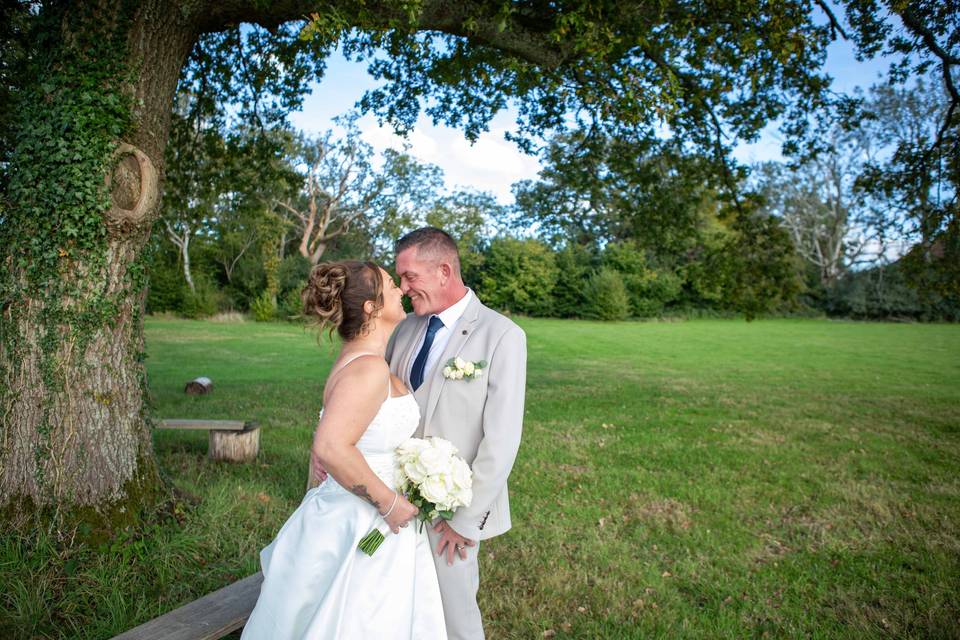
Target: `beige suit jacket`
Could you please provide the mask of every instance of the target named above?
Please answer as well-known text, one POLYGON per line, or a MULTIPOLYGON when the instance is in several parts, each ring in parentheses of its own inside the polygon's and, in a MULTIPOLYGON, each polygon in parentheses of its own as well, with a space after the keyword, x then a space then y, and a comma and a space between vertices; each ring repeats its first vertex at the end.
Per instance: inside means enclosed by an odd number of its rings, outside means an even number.
MULTIPOLYGON (((526 368, 526 337, 522 329, 509 319, 484 306, 475 295, 455 325, 444 351, 433 370, 425 372, 423 383, 414 395, 421 409, 421 420, 416 437, 437 436, 451 441, 473 470, 473 499, 470 506, 457 509, 451 524, 455 531, 468 538, 476 540, 491 538, 507 531, 511 527, 507 482, 520 444, 524 411, 526 368), (467 361, 487 361, 487 368, 480 378, 455 380, 443 378, 442 371, 448 360, 458 356, 467 361)), ((401 378, 410 389, 409 372, 419 344, 426 331, 429 317, 410 314, 397 327, 387 346, 386 355, 392 373, 401 378)))

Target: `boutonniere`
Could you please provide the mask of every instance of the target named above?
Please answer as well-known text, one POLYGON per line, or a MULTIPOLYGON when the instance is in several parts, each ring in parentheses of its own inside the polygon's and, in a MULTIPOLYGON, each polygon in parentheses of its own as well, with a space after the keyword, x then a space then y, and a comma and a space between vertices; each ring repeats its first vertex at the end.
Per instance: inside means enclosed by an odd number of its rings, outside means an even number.
POLYGON ((445 378, 454 380, 465 379, 469 380, 480 377, 487 366, 487 362, 483 360, 475 362, 464 361, 463 359, 457 357, 449 360, 445 366, 442 373, 445 378))

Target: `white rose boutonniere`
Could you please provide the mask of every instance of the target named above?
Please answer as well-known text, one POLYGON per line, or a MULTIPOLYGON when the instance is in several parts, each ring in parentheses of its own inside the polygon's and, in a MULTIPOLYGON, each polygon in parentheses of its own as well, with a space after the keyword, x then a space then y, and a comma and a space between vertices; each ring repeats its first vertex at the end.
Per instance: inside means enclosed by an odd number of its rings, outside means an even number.
POLYGON ((484 360, 475 362, 466 361, 458 357, 449 360, 444 367, 442 371, 444 378, 456 380, 464 379, 469 380, 481 377, 488 363, 484 360))

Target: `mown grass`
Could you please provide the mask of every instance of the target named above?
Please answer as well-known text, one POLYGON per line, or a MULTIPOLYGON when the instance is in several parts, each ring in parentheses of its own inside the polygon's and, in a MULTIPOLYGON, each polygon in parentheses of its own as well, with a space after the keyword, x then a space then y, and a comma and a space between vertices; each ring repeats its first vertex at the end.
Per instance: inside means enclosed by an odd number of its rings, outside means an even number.
MULTIPOLYGON (((511 481, 514 530, 481 546, 481 602, 490 638, 817 638, 960 638, 960 327, 793 320, 605 324, 592 322, 519 319, 529 338, 529 366, 524 441, 511 481)), ((45 539, 0 541, 0 632, 5 636, 106 638, 257 570, 257 555, 303 496, 309 442, 333 350, 293 324, 227 324, 155 319, 147 322, 149 380, 157 417, 257 419, 262 425, 261 455, 254 465, 229 465, 206 460, 206 433, 165 431, 155 433, 156 454, 170 480, 196 503, 183 502, 172 517, 160 518, 104 547, 55 548, 45 539), (213 378, 216 389, 209 397, 185 397, 182 384, 199 374, 213 378)))

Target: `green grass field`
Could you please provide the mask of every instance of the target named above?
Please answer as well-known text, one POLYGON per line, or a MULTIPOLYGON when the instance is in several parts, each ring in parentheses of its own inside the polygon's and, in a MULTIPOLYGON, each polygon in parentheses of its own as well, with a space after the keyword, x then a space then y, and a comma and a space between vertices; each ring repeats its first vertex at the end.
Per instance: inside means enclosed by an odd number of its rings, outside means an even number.
MULTIPOLYGON (((490 638, 959 638, 960 620, 960 326, 847 323, 818 320, 700 321, 669 323, 615 323, 520 319, 530 346, 524 441, 511 480, 514 530, 481 546, 481 603, 490 638)), ((99 550, 84 548, 56 552, 41 542, 4 541, 0 561, 3 589, 0 627, 28 637, 106 638, 259 569, 257 555, 298 503, 304 490, 308 446, 334 350, 299 325, 237 324, 151 319, 147 321, 148 379, 157 417, 257 419, 262 424, 261 455, 253 465, 209 463, 205 432, 157 432, 154 439, 161 466, 174 484, 197 500, 99 550), (209 397, 185 397, 182 384, 199 374, 213 378, 216 389, 209 397)))

